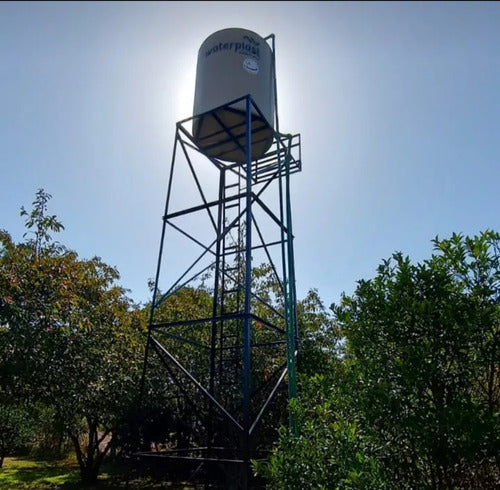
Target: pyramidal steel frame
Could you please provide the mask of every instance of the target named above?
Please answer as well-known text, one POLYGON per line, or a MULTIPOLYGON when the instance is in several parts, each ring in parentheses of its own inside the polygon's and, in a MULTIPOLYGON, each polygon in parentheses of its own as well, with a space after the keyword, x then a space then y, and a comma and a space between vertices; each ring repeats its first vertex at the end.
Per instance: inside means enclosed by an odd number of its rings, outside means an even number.
MULTIPOLYGON (((168 384, 176 394, 176 407, 191 407, 198 419, 196 433, 189 436, 185 447, 167 447, 165 451, 143 452, 137 456, 195 462, 194 472, 205 466, 206 479, 221 465, 237 467, 234 488, 247 488, 250 462, 258 454, 254 451, 258 438, 258 429, 281 389, 288 380, 288 399, 296 397, 295 363, 298 340, 290 183, 290 176, 301 170, 300 135, 285 135, 278 132, 277 101, 272 147, 261 157, 252 161, 251 152, 252 142, 264 128, 254 125, 255 119, 266 121, 252 97, 247 95, 208 112, 177 122, 162 228, 141 385, 141 400, 146 399, 148 370, 153 359, 163 367, 168 384), (244 103, 245 122, 238 127, 227 127, 219 120, 221 134, 225 137, 224 144, 232 144, 242 151, 242 163, 227 162, 219 158, 208 156, 190 130, 195 120, 209 116, 214 118, 219 110, 240 111, 244 103), (210 293, 211 314, 189 316, 165 321, 160 314, 166 303, 187 288, 198 289, 201 282, 210 293), (179 273, 175 267, 179 254, 165 252, 170 232, 188 242, 191 250, 199 250, 179 273), (274 292, 264 298, 259 295, 256 271, 263 263, 274 292), (181 198, 174 204, 173 193, 190 188, 196 202, 183 206, 181 198), (163 272, 170 270, 177 272, 163 291, 163 272), (218 187, 205 175, 208 168, 218 176, 218 187), (264 260, 256 264, 257 256, 264 260)), ((296 432, 295 420, 290 416, 290 427, 296 432)))

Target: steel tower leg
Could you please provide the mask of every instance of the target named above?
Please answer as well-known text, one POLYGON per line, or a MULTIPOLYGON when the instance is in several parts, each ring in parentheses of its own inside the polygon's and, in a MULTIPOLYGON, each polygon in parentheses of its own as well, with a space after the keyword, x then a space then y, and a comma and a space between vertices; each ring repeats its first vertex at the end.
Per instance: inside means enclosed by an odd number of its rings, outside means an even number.
MULTIPOLYGON (((168 186, 141 387, 141 399, 151 390, 145 390, 148 365, 152 362, 156 381, 161 365, 165 370, 164 386, 169 395, 157 399, 192 431, 186 436, 180 428, 176 447, 172 439, 165 442, 171 449, 161 454, 141 453, 141 457, 156 461, 160 455, 179 464, 198 463, 193 472, 204 468, 206 477, 210 479, 221 465, 236 479, 231 485, 248 489, 250 479, 251 459, 256 457, 255 447, 263 433, 257 430, 288 378, 289 399, 295 398, 296 303, 290 187, 290 174, 300 171, 300 137, 274 133, 275 145, 263 158, 252 161, 252 142, 260 136, 254 124, 262 119, 252 114, 260 112, 249 95, 225 105, 229 110, 235 104, 239 111, 244 101, 246 124, 236 142, 245 156, 245 161, 228 163, 206 155, 198 147, 186 125, 191 119, 178 123, 168 186), (159 282, 175 268, 178 250, 168 253, 164 247, 167 229, 179 234, 201 253, 163 293, 159 282), (189 316, 169 317, 180 294, 194 294, 200 291, 205 299, 206 310, 201 315, 195 307, 187 309, 189 316), (273 295, 264 301, 253 288, 259 281, 254 265, 260 258, 268 262, 265 281, 274 284, 273 295), (193 176, 191 183, 201 201, 179 209, 183 200, 170 196, 187 186, 174 184, 174 179, 185 178, 193 176), (205 185, 204 167, 194 157, 204 161, 218 175, 218 187, 209 199, 205 185), (200 286, 200 276, 210 272, 210 287, 200 286), (184 411, 193 413, 198 421, 185 420, 184 411), (187 166, 179 167, 175 158, 184 158, 187 166), (232 231, 238 233, 237 244, 230 235, 232 231), (201 228, 206 233, 203 237, 197 235, 201 228), (163 261, 170 263, 170 268, 161 266, 163 261), (202 228, 189 227, 202 222, 202 228)), ((289 424, 295 432, 293 417, 289 424)), ((227 129, 221 121, 221 132, 227 129)))

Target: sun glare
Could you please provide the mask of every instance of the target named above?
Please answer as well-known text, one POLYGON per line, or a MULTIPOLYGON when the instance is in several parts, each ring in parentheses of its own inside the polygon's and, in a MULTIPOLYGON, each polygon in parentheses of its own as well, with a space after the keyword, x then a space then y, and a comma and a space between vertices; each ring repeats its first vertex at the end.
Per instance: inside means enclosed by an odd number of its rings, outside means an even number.
POLYGON ((194 92, 195 84, 196 68, 195 63, 192 63, 190 67, 186 67, 180 74, 178 78, 178 85, 176 89, 177 94, 175 107, 176 119, 177 121, 185 119, 193 115, 194 92))

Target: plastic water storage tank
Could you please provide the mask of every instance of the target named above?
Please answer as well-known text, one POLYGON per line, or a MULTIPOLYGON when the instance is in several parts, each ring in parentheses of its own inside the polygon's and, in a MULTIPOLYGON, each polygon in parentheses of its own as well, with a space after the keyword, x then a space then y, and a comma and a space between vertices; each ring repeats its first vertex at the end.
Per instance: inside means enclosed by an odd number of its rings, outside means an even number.
MULTIPOLYGON (((194 117, 205 113, 240 97, 250 94, 265 119, 252 107, 252 120, 251 155, 253 160, 262 156, 272 145, 275 107, 272 50, 266 41, 254 32, 239 28, 228 28, 216 32, 208 37, 201 46, 198 54, 194 106, 194 117)), ((201 117, 195 117, 193 124, 193 135, 197 144, 207 155, 231 162, 245 162, 246 101, 244 100, 226 109, 221 109, 201 117)))

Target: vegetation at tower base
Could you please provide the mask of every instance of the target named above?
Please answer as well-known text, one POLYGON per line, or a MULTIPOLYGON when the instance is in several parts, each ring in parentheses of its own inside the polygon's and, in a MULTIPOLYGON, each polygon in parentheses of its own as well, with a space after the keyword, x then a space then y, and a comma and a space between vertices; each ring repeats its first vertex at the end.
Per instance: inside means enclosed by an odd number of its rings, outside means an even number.
POLYGON ((272 488, 333 488, 346 489, 417 488, 442 489, 499 488, 500 481, 500 234, 487 230, 472 238, 454 234, 448 239, 434 239, 435 252, 428 260, 415 264, 398 252, 382 263, 373 279, 360 281, 352 297, 343 296, 340 304, 331 306, 335 321, 330 332, 332 349, 329 362, 322 365, 317 373, 306 372, 300 379, 301 397, 293 406, 300 423, 300 438, 295 438, 282 428, 280 442, 268 464, 257 465, 257 471, 268 475, 272 488))
POLYGON ((53 241, 49 232, 58 232, 62 227, 55 216, 47 216, 47 204, 50 196, 41 189, 37 194, 30 214, 23 209, 21 215, 27 216, 26 227, 35 234, 23 243, 14 243, 7 232, 1 232, 0 237, 0 388, 2 414, 13 407, 17 410, 33 410, 36 405, 50 411, 54 432, 60 431, 72 441, 80 467, 82 480, 89 482, 96 480, 103 459, 113 445, 113 435, 136 398, 143 357, 143 329, 124 290, 115 284, 118 278, 118 272, 96 257, 89 260, 80 260, 76 253, 53 241))
MULTIPOLYGON (((206 446, 202 442, 206 433, 206 419, 209 415, 208 407, 196 387, 184 377, 178 376, 182 383, 181 389, 157 356, 153 353, 149 355, 145 387, 144 406, 144 418, 146 422, 139 437, 144 450, 152 448, 157 450, 206 446)), ((208 347, 200 349, 200 345, 210 346, 211 321, 187 327, 183 324, 180 329, 169 328, 170 337, 157 330, 154 335, 161 339, 162 343, 205 387, 209 387, 209 375, 210 361, 208 347), (189 340, 179 344, 177 336, 189 340)), ((185 287, 170 297, 158 308, 155 323, 180 322, 186 320, 211 318, 213 305, 213 291, 202 285, 195 287, 185 287)), ((265 264, 252 269, 253 283, 252 288, 259 300, 253 303, 253 310, 258 317, 282 327, 283 318, 279 318, 263 304, 272 304, 276 311, 282 311, 284 306, 280 303, 277 286, 271 267, 265 264)), ((262 421, 259 434, 254 449, 258 451, 271 448, 276 439, 279 426, 288 422, 286 384, 282 383, 282 387, 269 407, 262 421)), ((253 353, 251 368, 255 392, 259 387, 259 383, 266 382, 274 375, 276 382, 285 362, 285 343, 279 350, 271 348, 253 353)), ((241 408, 241 387, 236 384, 224 384, 217 379, 217 394, 224 398, 224 407, 236 411, 241 408)), ((214 432, 218 424, 226 424, 216 436, 220 447, 221 441, 226 443, 228 448, 238 447, 238 439, 223 439, 231 436, 227 428, 228 422, 219 417, 216 411, 211 416, 214 420, 214 432)), ((252 343, 262 343, 273 339, 274 333, 261 324, 255 323, 252 333, 252 343)), ((312 308, 313 301, 308 299, 299 303, 299 315, 313 315, 312 308)), ((256 399, 255 407, 260 408, 263 404, 263 397, 256 399)), ((231 306, 226 304, 231 312, 231 306)))
MULTIPOLYGON (((300 396, 292 405, 300 425, 300 438, 292 437, 286 427, 286 390, 281 391, 262 422, 260 447, 269 448, 279 433, 280 440, 268 462, 255 464, 259 474, 266 474, 273 488, 357 488, 361 489, 448 488, 499 488, 500 476, 500 234, 488 231, 473 237, 458 235, 434 240, 435 254, 419 264, 398 253, 382 263, 373 279, 360 281, 354 294, 327 310, 314 289, 298 303, 300 396)), ((132 419, 143 363, 148 307, 134 306, 117 284, 118 272, 97 258, 85 261, 50 237, 63 226, 47 212, 48 194, 38 191, 31 211, 21 210, 27 225, 26 241, 16 244, 6 231, 0 233, 0 459, 35 445, 44 452, 71 440, 79 460, 83 480, 95 481, 102 460, 111 450, 131 450, 132 419)), ((144 449, 187 446, 202 433, 196 408, 178 396, 180 388, 170 381, 156 356, 150 356, 146 388, 150 403, 145 406, 140 435, 144 449)), ((196 287, 185 287, 167 299, 158 310, 158 321, 172 322, 190 318, 210 318, 214 293, 202 283, 196 287)), ((258 295, 280 312, 282 308, 270 268, 262 266, 254 268, 253 285, 258 295)), ((179 356, 200 379, 206 376, 207 356, 192 343, 184 342, 179 356)), ((252 365, 254 380, 265 379, 278 356, 264 350, 252 365)), ((208 341, 209 327, 203 325, 186 333, 191 340, 208 341)), ((281 322, 259 303, 253 304, 257 316, 281 322)), ((267 340, 268 330, 255 325, 255 340, 267 340)), ((183 387, 194 394, 196 389, 188 383, 183 387)))

